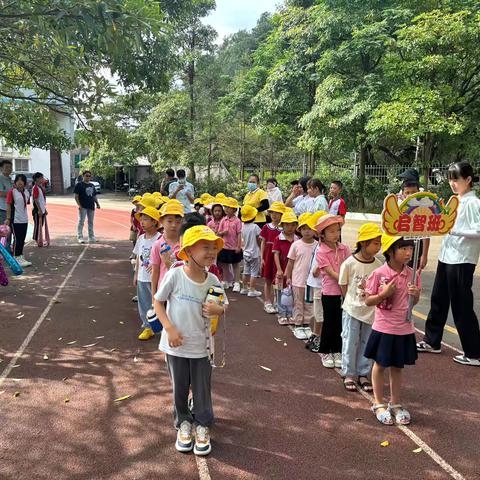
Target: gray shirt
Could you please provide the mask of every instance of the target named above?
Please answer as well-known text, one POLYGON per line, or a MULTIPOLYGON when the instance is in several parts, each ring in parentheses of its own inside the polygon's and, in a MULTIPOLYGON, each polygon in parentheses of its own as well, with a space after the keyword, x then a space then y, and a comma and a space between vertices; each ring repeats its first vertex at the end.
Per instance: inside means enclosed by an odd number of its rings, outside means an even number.
POLYGON ((6 195, 9 190, 13 187, 13 183, 10 177, 4 175, 0 173, 0 192, 2 192, 2 195, 0 197, 0 210, 5 210, 7 209, 6 200, 6 195))

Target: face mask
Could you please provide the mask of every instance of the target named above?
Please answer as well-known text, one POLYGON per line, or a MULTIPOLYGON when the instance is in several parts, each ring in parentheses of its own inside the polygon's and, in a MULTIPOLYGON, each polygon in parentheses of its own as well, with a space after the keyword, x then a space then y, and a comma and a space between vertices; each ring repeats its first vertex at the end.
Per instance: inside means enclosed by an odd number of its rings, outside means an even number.
POLYGON ((248 190, 253 192, 254 191, 257 189, 257 185, 256 183, 248 182, 247 184, 247 188, 248 190))

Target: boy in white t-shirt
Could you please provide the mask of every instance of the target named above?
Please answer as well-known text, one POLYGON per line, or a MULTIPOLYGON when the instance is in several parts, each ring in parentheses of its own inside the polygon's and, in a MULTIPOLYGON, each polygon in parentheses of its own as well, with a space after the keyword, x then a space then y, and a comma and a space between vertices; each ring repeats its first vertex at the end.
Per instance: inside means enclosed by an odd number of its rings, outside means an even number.
POLYGON ((261 262, 261 254, 260 247, 261 241, 260 237, 261 229, 254 221, 258 213, 257 209, 249 205, 244 205, 240 211, 240 217, 243 223, 242 228, 243 260, 244 258, 243 277, 243 287, 240 293, 249 297, 257 297, 261 296, 261 292, 257 291, 255 287, 256 281, 260 274, 261 262))
POLYGON ((133 252, 136 257, 136 265, 134 278, 133 282, 137 289, 138 309, 143 328, 138 338, 140 340, 147 340, 153 337, 154 333, 147 320, 147 313, 152 305, 151 278, 152 274, 152 266, 150 262, 151 252, 153 246, 160 236, 158 229, 160 218, 160 212, 156 209, 152 207, 146 207, 142 211, 135 214, 136 221, 139 221, 145 233, 141 234, 137 239, 133 252))
POLYGON ((222 288, 219 279, 206 270, 215 262, 218 253, 223 247, 224 242, 207 226, 200 225, 189 228, 184 235, 178 257, 186 262, 185 265, 168 271, 155 295, 155 311, 163 327, 159 349, 166 354, 167 365, 173 386, 175 425, 178 430, 175 448, 182 453, 193 450, 196 455, 208 455, 211 451, 210 435, 209 430, 214 420, 211 395, 211 378, 212 368, 207 348, 210 340, 210 322, 208 318, 222 315, 225 309, 224 305, 205 301, 211 287, 222 288), (192 391, 194 403, 194 412, 189 410, 188 401, 190 386, 192 391), (193 442, 193 426, 195 422, 195 442, 193 442), (167 302, 166 310, 163 302, 167 302))

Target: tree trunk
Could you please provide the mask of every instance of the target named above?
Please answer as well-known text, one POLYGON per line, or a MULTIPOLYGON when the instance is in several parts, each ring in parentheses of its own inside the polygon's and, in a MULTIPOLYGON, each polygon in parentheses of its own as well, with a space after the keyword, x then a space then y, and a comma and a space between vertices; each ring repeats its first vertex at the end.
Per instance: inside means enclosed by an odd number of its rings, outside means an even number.
POLYGON ((365 145, 360 147, 359 164, 359 181, 358 204, 359 210, 363 210, 365 207, 365 200, 364 196, 365 184, 365 179, 366 163, 368 156, 368 149, 365 145))
POLYGON ((246 156, 246 151, 245 147, 246 139, 246 116, 244 111, 241 123, 241 144, 240 167, 240 179, 243 183, 244 179, 244 172, 246 156))
POLYGON ((207 164, 207 182, 210 183, 211 177, 211 171, 212 151, 212 129, 211 118, 209 121, 209 146, 207 164))
POLYGON ((61 157, 61 151, 50 149, 50 179, 51 183, 52 193, 59 194, 64 194, 65 190, 64 188, 63 175, 63 169, 61 157))
MULTIPOLYGON (((188 75, 188 84, 190 103, 189 115, 190 131, 190 147, 192 148, 194 145, 194 125, 196 113, 195 102, 194 81, 195 83, 195 67, 194 52, 196 45, 196 34, 195 30, 191 30, 189 46, 191 57, 192 59, 189 61, 187 69, 188 75)), ((191 157, 189 160, 189 167, 191 175, 192 180, 196 180, 195 164, 195 160, 190 152, 191 157)))

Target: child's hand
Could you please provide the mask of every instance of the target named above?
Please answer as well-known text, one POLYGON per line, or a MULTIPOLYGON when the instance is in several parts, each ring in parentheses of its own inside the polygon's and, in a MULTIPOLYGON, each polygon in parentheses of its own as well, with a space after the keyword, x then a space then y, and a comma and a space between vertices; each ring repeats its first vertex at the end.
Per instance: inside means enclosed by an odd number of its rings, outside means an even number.
POLYGON ((317 278, 320 274, 320 269, 319 267, 315 267, 317 268, 313 269, 312 273, 313 277, 317 278))
POLYGON ((203 316, 209 318, 207 317, 219 316, 223 314, 224 313, 224 309, 222 305, 218 305, 218 304, 212 301, 209 302, 202 305, 202 314, 203 316))
POLYGON ((415 285, 409 283, 408 286, 408 294, 414 296, 415 298, 419 298, 421 290, 420 289, 420 288, 415 285))
POLYGON ((284 275, 283 271, 279 270, 277 270, 276 275, 276 276, 279 282, 280 281, 282 280, 284 275))
POLYGON ((287 278, 286 281, 286 285, 290 287, 292 284, 292 280, 291 278, 287 278))
POLYGON ((166 329, 168 336, 168 341, 169 345, 171 348, 175 348, 181 346, 183 343, 183 337, 181 334, 175 327, 172 326, 167 329, 166 329))
POLYGON ((387 298, 391 297, 394 293, 395 293, 396 289, 395 279, 392 279, 389 283, 385 284, 381 292, 382 297, 387 298))

